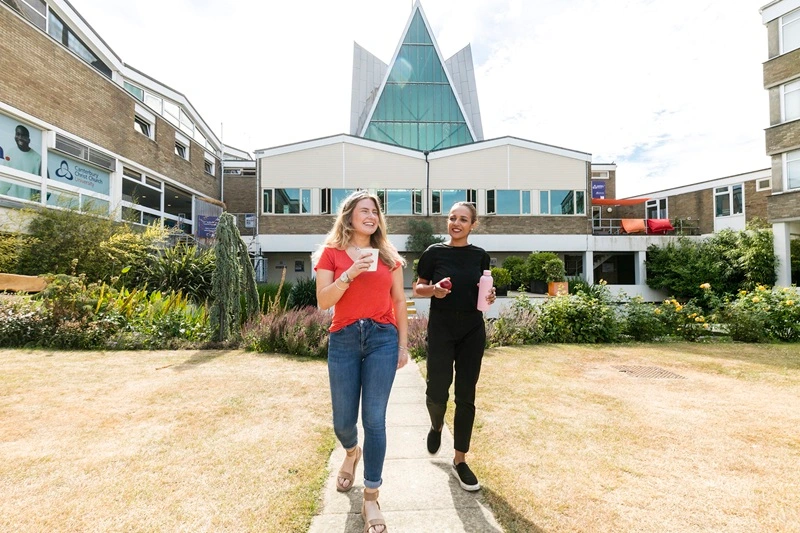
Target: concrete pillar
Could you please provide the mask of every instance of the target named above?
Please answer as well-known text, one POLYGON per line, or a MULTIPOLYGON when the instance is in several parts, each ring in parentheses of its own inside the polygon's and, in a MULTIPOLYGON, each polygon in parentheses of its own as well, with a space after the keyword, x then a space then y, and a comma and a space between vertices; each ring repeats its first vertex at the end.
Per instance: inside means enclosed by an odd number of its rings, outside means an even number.
POLYGON ((595 284, 594 277, 594 264, 593 266, 594 256, 593 251, 589 250, 589 251, 584 252, 583 257, 584 269, 584 277, 586 282, 590 285, 595 284))
POLYGON ((774 223, 772 226, 774 242, 773 247, 774 253, 777 257, 776 274, 777 278, 776 282, 776 286, 787 287, 791 285, 791 281, 790 228, 788 223, 783 222, 781 223, 774 223))
POLYGON ((637 251, 634 258, 635 262, 635 283, 638 285, 646 285, 646 264, 645 266, 646 252, 644 251, 637 251))

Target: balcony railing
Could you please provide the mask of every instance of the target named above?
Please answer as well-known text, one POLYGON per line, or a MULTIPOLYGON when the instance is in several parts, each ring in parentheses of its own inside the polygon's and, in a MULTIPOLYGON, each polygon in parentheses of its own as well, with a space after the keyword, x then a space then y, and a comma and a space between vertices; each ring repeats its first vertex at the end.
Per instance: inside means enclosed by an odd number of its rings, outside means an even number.
POLYGON ((700 235, 699 220, 677 218, 673 220, 663 219, 634 219, 612 218, 598 218, 592 220, 592 235, 700 235), (654 229, 652 227, 665 227, 669 229, 654 229), (667 227, 663 222, 669 222, 667 227))

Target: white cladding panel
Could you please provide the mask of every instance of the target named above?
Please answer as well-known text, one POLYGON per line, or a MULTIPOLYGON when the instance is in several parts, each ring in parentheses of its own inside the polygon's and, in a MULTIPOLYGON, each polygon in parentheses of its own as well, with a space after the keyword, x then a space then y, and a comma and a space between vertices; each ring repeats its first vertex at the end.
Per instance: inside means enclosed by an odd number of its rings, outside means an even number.
POLYGON ((508 145, 433 159, 431 163, 431 188, 532 189, 587 189, 587 164, 582 160, 521 147, 508 145))
POLYGON ((404 155, 352 144, 345 144, 345 180, 344 187, 349 188, 390 188, 401 189, 424 188, 426 181, 426 166, 424 158, 404 155))
POLYGON ((319 187, 341 187, 343 170, 342 157, 342 143, 334 144, 296 151, 259 159, 260 165, 262 187, 275 187, 279 188, 302 187, 306 188, 319 187))
POLYGON ((506 189, 507 181, 507 146, 502 146, 481 150, 471 151, 450 156, 430 158, 430 174, 431 188, 436 189, 489 188, 501 187, 506 189))
POLYGON ((587 162, 577 159, 519 147, 511 146, 509 155, 510 189, 579 189, 584 190, 587 186, 587 162))

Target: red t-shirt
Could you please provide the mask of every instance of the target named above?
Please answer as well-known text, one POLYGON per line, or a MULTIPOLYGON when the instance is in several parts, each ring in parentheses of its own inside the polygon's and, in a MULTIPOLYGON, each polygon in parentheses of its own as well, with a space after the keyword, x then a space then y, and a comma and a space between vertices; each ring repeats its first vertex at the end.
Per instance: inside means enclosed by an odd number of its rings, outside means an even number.
MULTIPOLYGON (((377 271, 373 272, 363 272, 355 278, 334 307, 332 322, 329 332, 333 332, 343 328, 360 319, 371 319, 379 323, 390 323, 397 326, 391 294, 393 278, 392 270, 379 259, 377 271)), ((335 281, 340 277, 343 272, 352 266, 354 262, 345 250, 340 250, 327 246, 323 251, 319 261, 315 267, 315 271, 319 269, 333 271, 335 281)))

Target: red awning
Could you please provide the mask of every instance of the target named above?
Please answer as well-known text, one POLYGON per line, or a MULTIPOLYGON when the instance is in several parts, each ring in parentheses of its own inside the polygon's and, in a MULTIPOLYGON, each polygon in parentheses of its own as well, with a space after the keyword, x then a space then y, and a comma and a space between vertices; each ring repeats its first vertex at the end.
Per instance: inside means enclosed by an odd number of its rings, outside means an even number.
POLYGON ((627 199, 606 199, 592 198, 591 201, 592 205, 624 206, 632 205, 636 205, 644 203, 651 198, 627 199))

